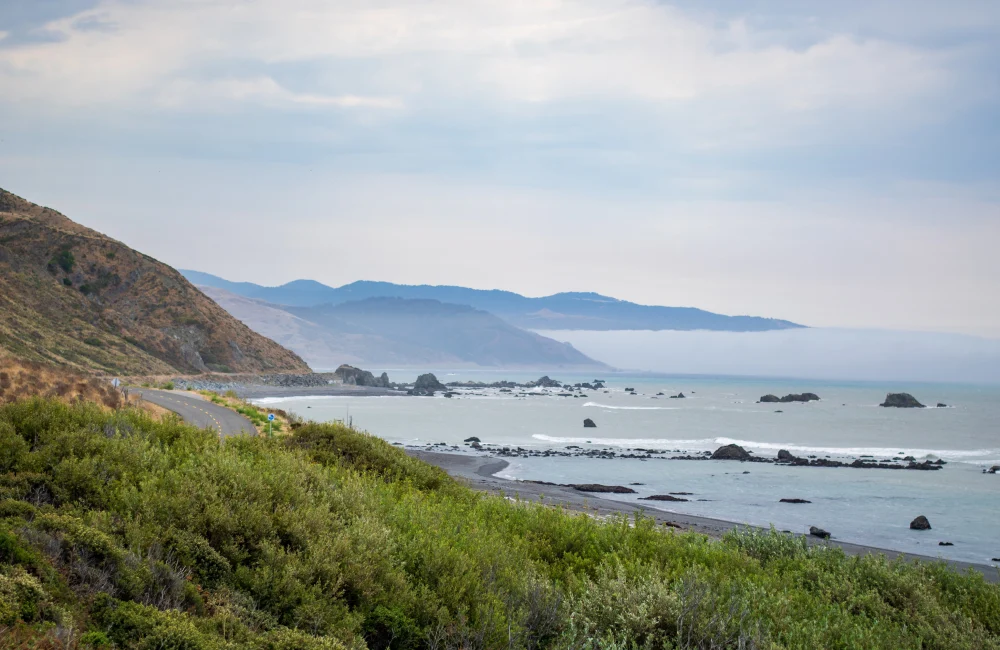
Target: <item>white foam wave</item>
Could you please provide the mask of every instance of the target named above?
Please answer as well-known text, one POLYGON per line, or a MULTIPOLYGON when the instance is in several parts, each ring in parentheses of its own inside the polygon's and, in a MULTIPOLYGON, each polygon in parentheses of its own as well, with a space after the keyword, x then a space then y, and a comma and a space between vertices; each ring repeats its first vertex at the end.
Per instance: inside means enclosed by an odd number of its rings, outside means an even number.
POLYGON ((394 398, 397 396, 385 395, 369 395, 359 394, 357 395, 317 395, 299 396, 277 397, 251 398, 250 402, 256 405, 266 405, 284 403, 292 401, 313 400, 335 400, 352 399, 362 397, 367 401, 372 399, 389 398, 394 398))
POLYGON ((588 402, 582 405, 585 407, 595 407, 613 410, 679 410, 679 407, 651 407, 629 406, 614 406, 602 404, 594 402, 588 402))
POLYGON ((589 443, 604 446, 661 448, 665 449, 690 448, 702 450, 713 450, 718 446, 736 444, 746 448, 758 450, 778 450, 783 449, 793 452, 853 457, 864 456, 875 456, 883 458, 896 457, 901 450, 906 455, 917 457, 933 456, 945 458, 968 458, 990 456, 1000 453, 999 449, 956 450, 938 449, 919 449, 867 447, 839 447, 815 446, 743 440, 722 437, 695 439, 606 438, 561 437, 536 434, 532 438, 552 443, 579 444, 589 443))

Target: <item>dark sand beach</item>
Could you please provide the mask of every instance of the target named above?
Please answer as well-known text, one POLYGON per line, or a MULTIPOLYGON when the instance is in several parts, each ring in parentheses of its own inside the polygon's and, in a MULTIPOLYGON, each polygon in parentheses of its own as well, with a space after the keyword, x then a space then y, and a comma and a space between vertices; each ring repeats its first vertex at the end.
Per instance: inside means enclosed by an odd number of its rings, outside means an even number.
MULTIPOLYGON (((452 476, 463 481, 471 488, 528 501, 539 501, 551 506, 557 506, 599 517, 622 514, 631 516, 638 512, 653 518, 661 524, 718 538, 734 528, 744 528, 749 526, 735 522, 669 512, 640 505, 601 498, 598 494, 581 492, 571 488, 524 481, 514 481, 497 477, 496 473, 508 466, 509 462, 498 458, 451 453, 432 452, 414 449, 406 449, 409 455, 442 468, 452 476)), ((809 544, 827 544, 839 547, 850 555, 871 554, 882 554, 891 559, 899 557, 927 562, 942 561, 938 558, 849 543, 834 539, 825 541, 814 537, 806 537, 809 544)), ((989 582, 1000 583, 1000 569, 990 565, 948 560, 943 560, 956 569, 962 571, 972 569, 983 574, 989 582)))

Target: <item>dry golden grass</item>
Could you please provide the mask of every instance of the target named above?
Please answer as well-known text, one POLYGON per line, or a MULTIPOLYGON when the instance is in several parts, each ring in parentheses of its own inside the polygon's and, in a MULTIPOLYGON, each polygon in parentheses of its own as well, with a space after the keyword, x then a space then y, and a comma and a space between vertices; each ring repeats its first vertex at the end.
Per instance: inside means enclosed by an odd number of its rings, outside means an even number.
POLYGON ((211 391, 204 390, 196 392, 208 400, 216 404, 230 409, 247 417, 255 427, 259 435, 268 435, 269 427, 266 418, 268 414, 274 414, 275 418, 271 426, 271 433, 276 436, 289 434, 296 428, 301 425, 301 419, 283 410, 254 405, 249 401, 239 397, 230 391, 225 394, 221 394, 211 391))
POLYGON ((110 409, 118 409, 124 405, 124 397, 109 382, 37 362, 20 360, 12 357, 0 358, 0 404, 33 397, 55 398, 66 402, 79 401, 91 401, 110 409))

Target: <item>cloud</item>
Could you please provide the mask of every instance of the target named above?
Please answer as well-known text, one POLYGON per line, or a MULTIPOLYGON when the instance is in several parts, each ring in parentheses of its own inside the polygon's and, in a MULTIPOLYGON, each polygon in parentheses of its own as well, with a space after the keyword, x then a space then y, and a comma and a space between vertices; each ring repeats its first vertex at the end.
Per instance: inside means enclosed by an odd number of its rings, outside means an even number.
MULTIPOLYGON (((457 96, 525 105, 599 99, 605 102, 644 102, 667 106, 705 100, 742 101, 741 108, 759 115, 774 111, 793 113, 842 106, 861 108, 899 104, 947 83, 948 56, 896 42, 838 34, 823 37, 803 48, 794 48, 737 19, 714 22, 650 0, 511 1, 447 0, 378 5, 357 1, 286 0, 282 2, 235 3, 221 0, 190 2, 108 0, 93 8, 49 23, 45 29, 60 38, 0 50, 0 78, 12 97, 44 102, 52 108, 154 101, 163 87, 206 78, 217 86, 212 98, 228 95, 234 101, 273 101, 281 94, 281 103, 380 108, 425 97, 457 96), (305 63, 319 69, 310 92, 289 92, 259 70, 305 63), (259 71, 234 79, 231 67, 257 67, 259 71)), ((186 108, 198 108, 198 95, 181 94, 186 108)))

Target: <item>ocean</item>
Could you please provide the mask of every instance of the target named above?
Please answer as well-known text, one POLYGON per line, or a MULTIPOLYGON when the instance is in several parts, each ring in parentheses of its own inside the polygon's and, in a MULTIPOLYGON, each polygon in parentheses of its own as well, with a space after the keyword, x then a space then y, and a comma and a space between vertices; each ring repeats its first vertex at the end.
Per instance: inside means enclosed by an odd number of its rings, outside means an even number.
MULTIPOLYGON (((690 502, 642 502, 648 507, 805 533, 811 525, 823 528, 842 541, 984 564, 1000 556, 1000 475, 983 474, 983 469, 1000 463, 1000 386, 821 381, 606 373, 602 376, 553 374, 555 380, 572 383, 607 380, 607 388, 578 397, 559 397, 555 389, 529 398, 487 389, 451 397, 345 397, 267 398, 254 401, 283 408, 317 421, 345 420, 388 441, 418 447, 441 443, 475 454, 462 441, 469 437, 510 448, 565 450, 568 446, 624 452, 637 448, 696 454, 733 443, 771 459, 783 448, 797 456, 853 460, 864 455, 876 460, 904 457, 947 461, 940 471, 799 467, 739 462, 575 457, 513 458, 499 476, 512 479, 575 483, 633 484, 638 495, 603 495, 625 501, 668 492, 691 492, 690 502), (879 407, 887 392, 909 392, 931 409, 896 409, 879 407), (822 400, 809 403, 757 404, 761 395, 815 392, 822 400), (931 520, 931 531, 911 531, 908 524, 920 514, 931 520), (780 498, 805 498, 809 504, 779 503, 780 498), (584 418, 594 419, 597 429, 583 429, 584 418), (681 391, 685 399, 669 399, 681 391)), ((528 381, 539 373, 438 372, 440 381, 528 381)), ((393 381, 413 381, 415 372, 389 370, 393 381)))

